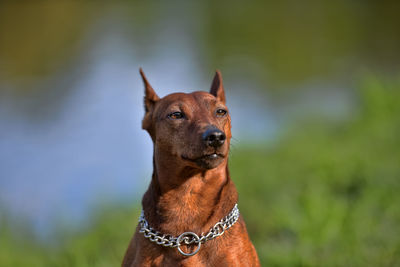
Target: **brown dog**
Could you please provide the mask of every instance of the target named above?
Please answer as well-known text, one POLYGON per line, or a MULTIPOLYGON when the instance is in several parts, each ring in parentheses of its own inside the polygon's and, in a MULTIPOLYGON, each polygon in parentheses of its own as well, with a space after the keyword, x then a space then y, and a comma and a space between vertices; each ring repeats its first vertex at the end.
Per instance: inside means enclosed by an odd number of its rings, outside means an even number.
POLYGON ((236 189, 230 177, 227 164, 231 135, 230 117, 225 102, 225 95, 220 72, 216 73, 210 92, 177 93, 171 94, 160 99, 146 79, 144 73, 140 70, 145 87, 145 115, 141 126, 150 133, 154 146, 154 155, 153 159, 154 169, 150 185, 142 200, 143 211, 138 226, 125 255, 122 266, 260 266, 257 254, 250 240, 243 220, 236 206, 238 198, 236 189))

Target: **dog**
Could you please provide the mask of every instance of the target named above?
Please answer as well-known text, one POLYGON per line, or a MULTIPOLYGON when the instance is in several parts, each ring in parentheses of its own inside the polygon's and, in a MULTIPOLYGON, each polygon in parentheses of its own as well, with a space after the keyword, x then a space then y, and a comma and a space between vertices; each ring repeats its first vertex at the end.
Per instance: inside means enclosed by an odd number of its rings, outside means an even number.
POLYGON ((229 174, 228 165, 228 157, 231 135, 231 120, 226 102, 221 73, 217 70, 209 92, 198 91, 191 93, 175 93, 159 98, 141 69, 139 70, 145 86, 144 108, 145 112, 141 127, 148 132, 154 144, 153 166, 154 168, 151 182, 142 200, 142 211, 137 228, 125 254, 122 266, 233 266, 261 266, 255 249, 249 238, 244 221, 237 208, 238 194, 229 174))

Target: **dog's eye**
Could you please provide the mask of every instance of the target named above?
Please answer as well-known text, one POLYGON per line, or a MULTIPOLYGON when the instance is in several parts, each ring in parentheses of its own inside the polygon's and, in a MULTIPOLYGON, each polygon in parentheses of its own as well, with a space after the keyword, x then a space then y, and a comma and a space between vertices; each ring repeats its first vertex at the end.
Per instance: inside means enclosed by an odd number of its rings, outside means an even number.
POLYGON ((227 113, 227 111, 223 109, 217 109, 216 112, 216 116, 219 117, 224 117, 227 113))
POLYGON ((168 118, 173 119, 180 119, 184 118, 184 113, 180 112, 174 112, 170 114, 169 113, 168 118))

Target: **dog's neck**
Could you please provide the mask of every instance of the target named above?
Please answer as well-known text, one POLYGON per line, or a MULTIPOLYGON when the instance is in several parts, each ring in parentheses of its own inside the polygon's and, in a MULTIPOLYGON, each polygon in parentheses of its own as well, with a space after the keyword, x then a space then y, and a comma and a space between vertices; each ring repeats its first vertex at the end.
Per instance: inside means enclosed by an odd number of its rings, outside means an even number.
POLYGON ((237 201, 237 192, 230 178, 227 166, 227 159, 216 168, 208 170, 202 170, 180 165, 172 160, 157 160, 156 156, 154 159, 154 170, 151 183, 142 200, 145 215, 151 227, 165 234, 179 235, 184 232, 189 231, 198 233, 207 232, 214 224, 227 215, 237 201))

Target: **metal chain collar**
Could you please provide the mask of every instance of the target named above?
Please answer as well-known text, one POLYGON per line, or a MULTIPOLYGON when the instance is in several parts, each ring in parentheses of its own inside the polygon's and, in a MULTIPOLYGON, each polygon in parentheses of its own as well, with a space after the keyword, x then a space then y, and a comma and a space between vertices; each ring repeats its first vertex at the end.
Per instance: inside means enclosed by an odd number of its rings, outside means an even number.
POLYGON ((140 227, 139 232, 144 234, 144 237, 157 244, 166 247, 177 247, 178 250, 182 255, 189 256, 195 255, 200 249, 201 245, 207 241, 215 238, 222 235, 225 231, 234 225, 237 221, 239 217, 239 210, 236 203, 233 208, 227 216, 223 218, 212 227, 207 234, 201 234, 199 237, 196 233, 190 232, 185 232, 180 235, 177 238, 167 234, 162 234, 151 227, 149 225, 145 218, 143 210, 142 211, 139 219, 139 223, 140 227), (197 248, 191 253, 186 253, 180 248, 181 244, 189 245, 192 244, 198 244, 197 248))

